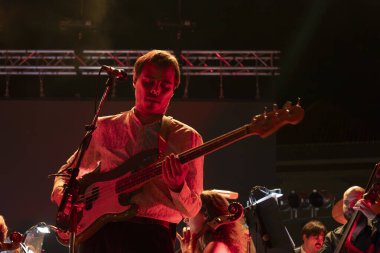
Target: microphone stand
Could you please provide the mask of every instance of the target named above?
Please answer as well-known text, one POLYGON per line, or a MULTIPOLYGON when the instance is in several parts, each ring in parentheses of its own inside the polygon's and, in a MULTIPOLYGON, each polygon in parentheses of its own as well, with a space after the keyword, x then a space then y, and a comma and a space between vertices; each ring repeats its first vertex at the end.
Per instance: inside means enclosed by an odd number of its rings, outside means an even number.
MULTIPOLYGON (((85 126, 86 133, 79 146, 76 156, 73 161, 75 161, 75 166, 72 168, 68 168, 67 170, 71 175, 67 175, 66 173, 54 174, 54 176, 63 176, 70 177, 69 182, 65 186, 63 196, 60 203, 57 214, 57 224, 64 220, 68 221, 67 220, 67 216, 64 212, 66 206, 68 202, 75 203, 78 197, 79 187, 79 183, 76 179, 79 173, 79 168, 83 159, 84 155, 88 148, 92 138, 92 135, 96 128, 96 123, 99 116, 100 111, 102 108, 110 89, 114 85, 115 77, 110 75, 106 82, 106 88, 104 92, 97 108, 93 119, 91 124, 85 126), (69 196, 71 196, 71 200, 69 200, 69 196)), ((77 230, 77 220, 79 208, 74 203, 71 207, 69 218, 69 230, 70 234, 69 245, 69 253, 75 253, 75 242, 77 230)))

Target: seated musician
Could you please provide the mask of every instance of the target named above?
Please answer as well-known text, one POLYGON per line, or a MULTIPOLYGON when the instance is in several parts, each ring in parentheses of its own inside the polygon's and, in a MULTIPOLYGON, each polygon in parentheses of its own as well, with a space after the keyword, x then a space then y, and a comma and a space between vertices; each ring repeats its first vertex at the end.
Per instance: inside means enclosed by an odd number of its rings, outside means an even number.
MULTIPOLYGON (((352 186, 346 190, 343 196, 343 214, 346 220, 350 220, 356 210, 360 211, 362 214, 356 226, 350 239, 350 244, 356 249, 353 251, 347 251, 350 252, 370 252, 368 253, 380 252, 380 236, 379 232, 380 226, 380 216, 374 209, 372 204, 362 198, 365 191, 362 187, 356 186, 352 186)), ((327 234, 321 251, 323 253, 333 253, 337 246, 347 226, 347 223, 339 227, 327 234)), ((344 247, 342 252, 346 252, 348 247, 344 247)))
MULTIPOLYGON (((78 179, 86 174, 94 171, 99 161, 101 161, 100 169, 102 173, 108 173, 137 154, 147 150, 156 149, 155 153, 165 154, 162 166, 161 175, 155 176, 136 190, 126 198, 133 206, 137 206, 136 216, 124 221, 122 215, 116 216, 114 220, 104 225, 88 239, 79 243, 79 252, 84 253, 146 252, 167 253, 174 252, 175 232, 175 225, 183 218, 190 218, 197 214, 201 206, 200 194, 203 189, 203 157, 197 158, 185 164, 180 164, 177 154, 202 144, 202 139, 199 133, 189 126, 179 121, 164 115, 175 90, 179 86, 180 76, 180 69, 176 58, 167 51, 153 50, 138 58, 134 67, 133 84, 135 91, 135 106, 128 111, 115 115, 98 118, 98 122, 88 149, 81 164, 78 179)), ((63 186, 67 181, 67 177, 57 177, 54 186, 51 198, 55 203, 59 204, 63 195, 63 186)), ((59 171, 61 173, 68 173, 67 169, 74 164, 77 151, 59 171)), ((106 199, 102 197, 109 192, 99 192, 99 200, 94 201, 93 205, 101 204, 106 199)))
POLYGON ((229 214, 228 209, 229 203, 226 198, 217 193, 210 191, 205 191, 201 193, 202 207, 198 214, 194 217, 189 219, 186 222, 189 226, 184 228, 183 235, 176 234, 180 242, 182 253, 237 253, 256 252, 253 245, 246 228, 244 227, 242 218, 234 222, 225 224, 220 226, 214 231, 208 228, 206 223, 220 216, 229 214))
POLYGON ((303 239, 303 244, 299 247, 295 249, 295 253, 318 253, 320 250, 322 246, 326 233, 326 229, 325 225, 321 222, 316 220, 312 220, 312 221, 307 222, 303 227, 301 231, 302 241, 303 239))

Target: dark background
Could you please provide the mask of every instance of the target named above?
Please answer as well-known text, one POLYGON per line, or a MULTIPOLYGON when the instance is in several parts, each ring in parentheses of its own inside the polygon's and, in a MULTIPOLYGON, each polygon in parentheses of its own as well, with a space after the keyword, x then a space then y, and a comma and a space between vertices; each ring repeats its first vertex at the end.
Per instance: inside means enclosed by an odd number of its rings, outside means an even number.
MULTIPOLYGON (((11 101, 0 101, 0 112, 4 121, 0 126, 0 136, 1 140, 0 149, 2 162, 0 191, 4 194, 5 201, 0 205, 0 212, 5 218, 11 231, 16 230, 22 232, 42 221, 48 224, 55 224, 56 206, 50 202, 50 195, 54 180, 47 176, 55 172, 63 164, 76 148, 84 133, 84 125, 89 123, 92 118, 93 103, 89 101, 48 101, 26 100, 13 100, 11 101)), ((250 189, 255 185, 265 185, 271 188, 278 186, 279 180, 275 174, 275 135, 262 140, 257 136, 253 136, 206 156, 204 168, 204 189, 223 189, 239 192, 241 204, 248 200, 250 189)), ((202 135, 205 141, 210 140, 230 131, 249 123, 252 116, 260 112, 267 104, 255 102, 234 102, 220 101, 216 103, 208 101, 199 102, 175 101, 168 110, 168 114, 196 128, 202 135)), ((115 114, 133 107, 133 101, 108 101, 102 111, 101 115, 115 114)), ((49 235, 46 240, 45 249, 49 252, 67 252, 67 248, 59 245, 55 239, 54 235, 49 235)))
MULTIPOLYGON (((374 164, 380 160, 379 74, 380 58, 380 1, 295 0, 283 1, 279 0, 189 1, 180 0, 160 1, 98 0, 42 1, 0 0, 0 49, 72 49, 78 51, 87 49, 110 50, 164 49, 175 50, 280 50, 280 77, 259 77, 260 99, 256 96, 255 77, 225 77, 224 82, 225 99, 218 99, 219 81, 218 77, 191 77, 187 102, 197 104, 206 102, 207 106, 200 109, 205 117, 214 118, 215 108, 221 103, 229 103, 228 108, 239 118, 246 116, 246 106, 253 101, 254 113, 260 112, 259 107, 275 102, 281 105, 287 100, 295 101, 297 97, 301 97, 306 116, 301 124, 281 129, 272 142, 276 163, 267 162, 276 175, 260 171, 259 181, 247 181, 240 194, 247 195, 246 189, 253 184, 265 184, 269 187, 281 187, 286 193, 293 189, 302 192, 310 193, 312 189, 325 189, 333 193, 336 199, 340 199, 344 190, 354 184, 365 186, 374 164)), ((10 97, 2 97, 3 109, 14 108, 34 116, 34 112, 25 109, 25 102, 33 102, 31 108, 40 103, 61 101, 73 105, 79 102, 90 103, 103 81, 96 77, 44 77, 46 98, 39 98, 38 76, 10 76, 10 97)), ((6 207, 10 226, 21 230, 37 221, 45 219, 46 215, 27 217, 19 222, 14 214, 23 210, 24 206, 6 207)), ((297 233, 304 222, 310 219, 310 210, 302 210, 299 220, 290 219, 287 213, 283 217, 298 245, 300 241, 297 233)), ((234 179, 225 171, 217 177, 209 176, 205 179, 209 188, 224 187, 229 189, 228 181, 239 182, 243 174, 234 179)), ((133 100, 133 90, 129 81, 118 84, 115 98, 110 98, 114 103, 133 100)), ((20 152, 19 143, 33 137, 27 134, 14 147, 11 142, 2 146, 2 156, 17 164, 20 152)), ((5 134, 9 131, 28 129, 22 112, 19 117, 2 118, 5 134)), ((28 172, 20 167, 20 171, 2 168, 1 180, 10 182, 9 173, 28 177, 28 172)), ((319 218, 325 222, 330 229, 336 226, 330 216, 329 210, 321 210, 319 218)), ((244 153, 243 148, 231 148, 222 153, 226 159, 231 159, 232 153, 244 153)), ((40 132, 38 137, 50 142, 50 148, 59 148, 60 143, 55 143, 40 132)), ((6 188, 7 196, 12 197, 26 193, 6 188)), ((0 97, 5 91, 5 76, 0 76, 0 97)), ((174 97, 175 102, 183 102, 181 86, 174 97)), ((30 159, 38 169, 39 163, 32 151, 30 159)), ((225 115, 220 111, 220 118, 228 120, 232 112, 225 115)), ((224 131, 221 126, 212 128, 216 134, 224 131)), ((59 151, 65 157, 72 147, 59 151)), ((55 167, 62 161, 53 160, 50 166, 55 167)), ((84 111, 92 110, 87 107, 80 107, 84 111)), ((44 115, 58 113, 51 110, 44 115)), ((49 116, 41 116, 42 123, 49 116)), ((52 206, 46 206, 44 210, 50 210, 52 206)), ((241 168, 249 166, 242 162, 241 168)), ((77 138, 70 145, 75 146, 77 138)), ((184 114, 184 121, 189 118, 184 114)), ((1 212, 6 209, 1 205, 1 212)))
MULTIPOLYGON (((368 128, 369 132, 364 134, 362 130, 351 130, 350 138, 354 140, 379 138, 376 130, 380 124, 377 115, 379 109, 378 94, 380 50, 379 18, 380 3, 376 1, 298 0, 280 1, 276 0, 194 1, 175 0, 161 1, 78 0, 64 1, 55 0, 51 1, 2 0, 0 7, 0 49, 72 49, 76 50, 91 49, 151 49, 155 48, 177 50, 281 50, 281 77, 275 79, 261 78, 260 83, 265 92, 261 92, 262 98, 282 103, 286 100, 301 97, 306 109, 324 106, 340 115, 324 115, 324 125, 329 125, 334 120, 348 120, 347 124, 354 124, 354 128, 368 128)), ((253 79, 227 79, 226 90, 226 98, 237 99, 254 99, 254 94, 253 79)), ((205 83, 198 90, 194 85, 190 91, 190 98, 212 99, 217 97, 217 79, 210 78, 196 79, 192 83, 205 83)), ((38 88, 26 88, 25 81, 12 80, 13 84, 22 83, 22 87, 13 87, 13 97, 26 97, 37 96, 38 88)), ((50 81, 55 84, 53 95, 57 97, 71 97, 79 91, 70 92, 68 85, 62 86, 62 79, 50 81)), ((292 137, 279 138, 279 142, 311 142, 320 141, 317 137, 296 140, 292 137)), ((83 96, 94 96, 85 85, 88 79, 84 80, 75 79, 68 82, 81 82, 83 96)), ((325 138, 338 138, 333 141, 346 141, 345 137, 336 137, 337 130, 325 138)))

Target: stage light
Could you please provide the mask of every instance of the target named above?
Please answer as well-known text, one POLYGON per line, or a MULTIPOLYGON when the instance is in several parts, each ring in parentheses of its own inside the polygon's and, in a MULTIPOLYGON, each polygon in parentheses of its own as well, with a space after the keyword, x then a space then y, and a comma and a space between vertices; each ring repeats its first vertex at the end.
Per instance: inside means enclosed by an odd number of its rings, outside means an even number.
POLYGON ((309 196, 309 201, 312 207, 311 210, 311 217, 316 217, 317 215, 318 210, 321 208, 330 208, 333 203, 335 199, 333 195, 325 190, 317 190, 315 188, 309 196))
POLYGON ((290 207, 295 209, 300 207, 300 203, 301 203, 299 195, 294 191, 291 191, 289 195, 288 196, 287 201, 288 199, 288 204, 290 207))
POLYGON ((292 209, 296 209, 301 208, 305 209, 309 207, 309 201, 306 197, 306 195, 305 193, 297 192, 293 190, 292 190, 288 196, 287 198, 288 202, 288 204, 292 209))
POLYGON ((334 196, 330 193, 325 190, 316 190, 315 188, 309 196, 309 201, 313 208, 329 208, 332 204, 334 201, 334 196))
POLYGON ((303 192, 297 192, 293 190, 283 198, 279 202, 280 210, 284 212, 290 211, 290 218, 293 219, 298 218, 298 212, 301 210, 310 210, 311 212, 310 217, 316 217, 318 210, 330 208, 333 204, 335 200, 334 196, 329 192, 325 190, 319 190, 315 189, 308 195, 303 192))
POLYGON ((321 194, 316 190, 314 189, 312 193, 309 196, 309 200, 312 206, 316 208, 320 208, 323 204, 323 198, 321 194))
POLYGON ((293 219, 298 218, 298 210, 301 209, 306 209, 310 207, 309 201, 307 198, 306 194, 301 192, 297 192, 294 190, 292 190, 287 196, 286 201, 287 199, 287 205, 290 207, 287 209, 283 209, 283 211, 286 211, 290 209, 290 219, 293 219))

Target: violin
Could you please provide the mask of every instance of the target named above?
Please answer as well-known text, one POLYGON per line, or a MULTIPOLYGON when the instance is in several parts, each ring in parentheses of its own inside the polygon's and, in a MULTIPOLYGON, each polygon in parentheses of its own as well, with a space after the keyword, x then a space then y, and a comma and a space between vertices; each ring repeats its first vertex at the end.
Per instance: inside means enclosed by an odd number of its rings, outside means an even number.
MULTIPOLYGON (((222 215, 214 218, 210 221, 205 224, 199 232, 191 235, 190 234, 189 226, 184 228, 183 237, 179 236, 178 239, 186 244, 191 243, 191 246, 184 251, 186 252, 194 252, 194 249, 196 249, 196 245, 198 241, 198 239, 208 231, 213 231, 213 232, 223 225, 229 224, 235 222, 241 218, 243 214, 244 210, 243 206, 239 202, 234 202, 229 204, 228 209, 229 214, 222 215)), ((181 247, 182 249, 182 242, 181 247)))
POLYGON ((229 214, 216 217, 207 223, 207 227, 213 231, 214 231, 221 226, 227 224, 232 223, 236 221, 242 217, 244 209, 242 205, 241 204, 237 202, 232 202, 234 203, 229 204, 228 208, 229 214))
POLYGON ((16 250, 16 249, 20 248, 20 244, 24 239, 24 237, 21 233, 17 232, 12 232, 9 237, 11 241, 12 242, 0 242, 0 251, 16 250))
POLYGON ((206 223, 206 226, 203 226, 201 230, 197 234, 193 234, 194 238, 198 238, 204 234, 205 232, 210 230, 213 231, 217 230, 220 226, 228 224, 235 222, 242 217, 244 211, 244 207, 239 203, 238 202, 234 202, 229 204, 228 209, 229 214, 218 216, 214 218, 210 221, 206 223))
POLYGON ((218 216, 214 218, 210 221, 206 223, 206 225, 202 227, 201 231, 196 234, 193 234, 192 236, 193 250, 194 248, 198 238, 199 238, 206 232, 211 230, 213 232, 223 225, 230 224, 234 222, 235 222, 242 217, 244 211, 244 207, 239 203, 237 202, 233 202, 229 204, 228 209, 229 214, 218 216))

